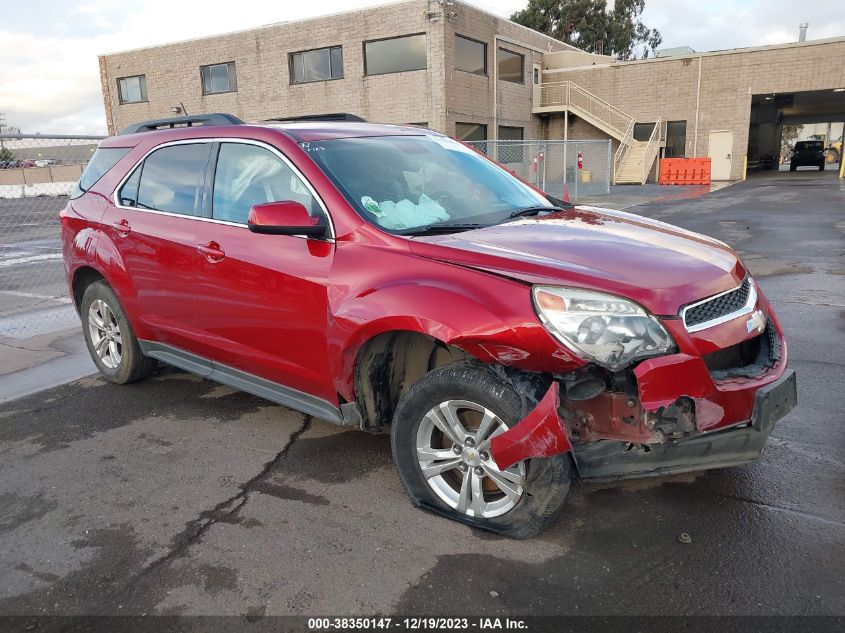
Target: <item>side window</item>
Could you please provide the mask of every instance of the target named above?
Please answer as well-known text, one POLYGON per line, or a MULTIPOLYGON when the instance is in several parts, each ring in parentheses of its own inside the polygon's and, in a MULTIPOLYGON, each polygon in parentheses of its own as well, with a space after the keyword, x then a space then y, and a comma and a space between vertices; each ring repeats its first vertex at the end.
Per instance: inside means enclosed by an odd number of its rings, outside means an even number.
POLYGON ((120 205, 133 207, 137 206, 138 193, 138 189, 141 173, 141 166, 138 166, 131 175, 125 182, 118 194, 118 198, 120 205))
POLYGON ((128 154, 131 148, 98 148, 85 168, 71 195, 72 199, 78 198, 103 177, 119 161, 128 154))
POLYGON ((143 164, 137 194, 137 207, 185 215, 199 215, 205 173, 210 149, 210 145, 206 143, 167 146, 155 151, 147 157, 143 164))
POLYGON ((246 225, 250 207, 261 203, 292 200, 302 203, 314 217, 323 212, 305 184, 284 161, 268 149, 244 143, 222 143, 219 152, 215 176, 212 205, 212 218, 246 225))

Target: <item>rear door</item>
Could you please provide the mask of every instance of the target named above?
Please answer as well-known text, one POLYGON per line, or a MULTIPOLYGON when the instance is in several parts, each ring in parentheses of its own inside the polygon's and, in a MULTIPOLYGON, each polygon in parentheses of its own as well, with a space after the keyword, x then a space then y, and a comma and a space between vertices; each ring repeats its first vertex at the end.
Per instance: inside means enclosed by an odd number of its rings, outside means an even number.
POLYGON ((292 236, 254 234, 247 229, 247 215, 253 205, 273 201, 294 200, 302 203, 314 214, 326 214, 325 208, 308 182, 277 149, 255 142, 234 140, 217 145, 212 169, 211 206, 205 211, 208 217, 198 222, 196 238, 196 298, 209 355, 215 362, 332 402, 337 400, 331 383, 327 353, 327 282, 334 251, 334 241, 292 236))
POLYGON ((200 348, 201 333, 194 294, 197 215, 201 212, 205 178, 212 144, 201 142, 178 143, 160 147, 152 151, 118 188, 115 205, 110 205, 103 219, 104 228, 116 246, 134 287, 134 304, 129 312, 140 318, 142 336, 151 336, 152 340, 197 353, 200 348))

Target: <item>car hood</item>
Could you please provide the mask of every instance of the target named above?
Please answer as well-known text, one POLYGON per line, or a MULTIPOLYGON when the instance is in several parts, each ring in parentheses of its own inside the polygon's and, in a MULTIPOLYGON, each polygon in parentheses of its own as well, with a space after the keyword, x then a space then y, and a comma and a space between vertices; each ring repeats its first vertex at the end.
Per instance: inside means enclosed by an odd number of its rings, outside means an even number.
POLYGON ((576 208, 539 217, 523 218, 498 225, 455 234, 414 237, 409 248, 417 255, 500 274, 526 282, 565 285, 594 289, 630 298, 657 315, 677 315, 682 305, 731 289, 741 283, 746 271, 735 253, 723 242, 664 223, 624 212, 588 207, 576 208))

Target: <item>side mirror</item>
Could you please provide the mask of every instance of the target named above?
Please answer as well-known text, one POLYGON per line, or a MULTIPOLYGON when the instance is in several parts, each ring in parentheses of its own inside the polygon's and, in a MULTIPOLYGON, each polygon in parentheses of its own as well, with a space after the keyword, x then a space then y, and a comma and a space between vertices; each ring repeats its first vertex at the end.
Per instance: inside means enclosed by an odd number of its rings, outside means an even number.
POLYGON ((259 204, 252 207, 248 216, 247 224, 250 231, 255 233, 281 235, 303 235, 313 237, 325 236, 326 228, 326 222, 324 216, 312 217, 304 205, 295 201, 278 201, 259 204))

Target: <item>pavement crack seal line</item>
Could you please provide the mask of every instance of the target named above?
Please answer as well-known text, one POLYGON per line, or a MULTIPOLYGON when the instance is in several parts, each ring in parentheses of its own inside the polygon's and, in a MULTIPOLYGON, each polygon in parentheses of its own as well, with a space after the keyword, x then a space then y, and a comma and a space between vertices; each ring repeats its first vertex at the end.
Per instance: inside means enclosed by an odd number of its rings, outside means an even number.
MULTIPOLYGON (((218 522, 233 518, 247 504, 249 493, 280 464, 299 437, 309 429, 313 418, 309 415, 305 415, 302 424, 290 437, 284 448, 265 464, 259 473, 240 487, 240 492, 200 514, 199 518, 188 523, 183 531, 172 539, 173 545, 168 553, 154 560, 133 576, 128 577, 121 587, 99 597, 100 604, 107 604, 110 600, 115 604, 130 596, 139 583, 171 561, 180 556, 190 547, 198 542, 209 528, 218 522)), ((78 622, 73 622, 73 631, 99 630, 101 623, 96 615, 86 615, 78 622)), ((46 633, 54 630, 63 631, 69 628, 59 621, 55 628, 48 626, 42 629, 46 633)), ((39 616, 31 616, 37 627, 39 616)), ((155 605, 148 605, 145 610, 145 614, 155 605)))
POLYGON ((845 523, 838 520, 829 518, 799 510, 791 509, 786 507, 774 505, 737 495, 712 493, 717 497, 728 499, 742 503, 746 503, 765 510, 787 514, 840 527, 845 526, 845 523))
POLYGON ((133 579, 129 581, 127 588, 137 581, 183 554, 190 547, 199 542, 204 534, 214 525, 220 522, 231 521, 248 502, 249 493, 275 469, 284 459, 299 437, 309 429, 313 418, 309 415, 305 415, 302 425, 291 435, 289 440, 282 450, 272 459, 266 463, 258 474, 240 486, 240 491, 233 496, 219 503, 209 510, 202 511, 198 518, 187 523, 185 529, 172 538, 173 547, 166 554, 152 561, 133 579))

